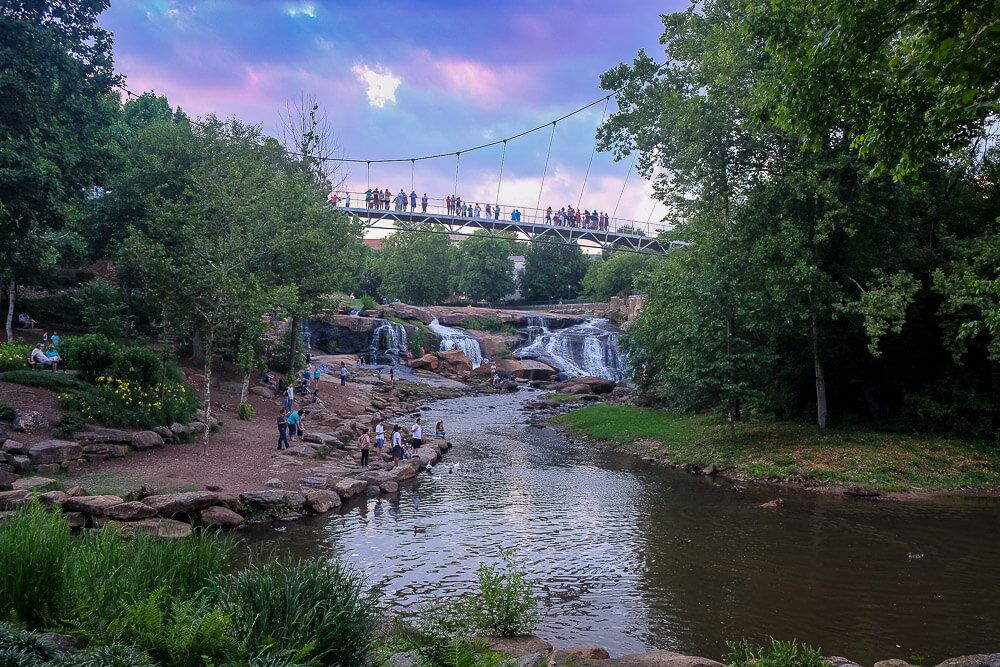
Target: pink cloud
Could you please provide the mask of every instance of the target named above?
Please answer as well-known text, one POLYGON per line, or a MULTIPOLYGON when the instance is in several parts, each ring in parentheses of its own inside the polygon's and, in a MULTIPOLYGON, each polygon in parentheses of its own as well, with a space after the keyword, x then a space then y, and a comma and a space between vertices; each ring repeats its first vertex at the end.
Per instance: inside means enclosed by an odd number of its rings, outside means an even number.
POLYGON ((534 88, 535 78, 526 68, 508 66, 496 67, 478 61, 447 58, 445 59, 431 59, 429 63, 431 72, 429 85, 455 97, 466 99, 480 107, 492 106, 499 103, 513 91, 523 98, 525 91, 534 88))

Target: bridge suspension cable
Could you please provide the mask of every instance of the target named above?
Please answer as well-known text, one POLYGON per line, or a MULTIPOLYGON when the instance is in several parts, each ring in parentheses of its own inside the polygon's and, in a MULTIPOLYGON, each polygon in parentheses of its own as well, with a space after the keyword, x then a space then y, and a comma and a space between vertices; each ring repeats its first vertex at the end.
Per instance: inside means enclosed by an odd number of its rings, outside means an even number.
POLYGON ((503 170, 504 166, 506 149, 507 145, 507 140, 503 140, 503 148, 499 172, 497 193, 495 202, 495 206, 499 206, 499 198, 502 181, 503 170))
POLYGON ((550 134, 550 140, 548 146, 545 163, 542 176, 538 199, 536 203, 536 209, 539 209, 547 171, 547 166, 549 162, 554 135, 557 121, 551 122, 552 130, 550 134))
MULTIPOLYGON (((579 209, 582 201, 589 175, 597 148, 598 144, 598 140, 595 132, 594 147, 590 158, 581 189, 580 195, 578 199, 578 204, 577 209, 579 209)), ((610 96, 606 97, 606 101, 601 120, 598 127, 602 126, 606 117, 607 111, 610 101, 610 96)))

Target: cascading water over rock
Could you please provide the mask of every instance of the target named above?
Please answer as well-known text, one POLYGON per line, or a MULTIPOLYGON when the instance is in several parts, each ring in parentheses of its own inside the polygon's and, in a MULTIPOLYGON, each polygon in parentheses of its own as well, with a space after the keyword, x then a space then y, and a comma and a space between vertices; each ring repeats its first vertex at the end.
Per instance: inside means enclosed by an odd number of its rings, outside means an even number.
POLYGON ((405 354, 408 348, 408 339, 406 330, 404 326, 394 321, 383 319, 378 319, 378 324, 372 331, 371 352, 376 359, 381 355, 387 355, 395 361, 401 354, 405 354))
POLYGON ((483 356, 479 342, 464 330, 441 325, 435 317, 429 325, 431 330, 443 338, 439 350, 449 350, 454 349, 461 350, 470 360, 474 369, 479 367, 482 363, 483 356))
POLYGON ((625 359, 619 348, 619 331, 616 324, 605 318, 589 318, 583 323, 562 329, 550 330, 545 326, 544 318, 530 317, 526 328, 522 330, 528 339, 528 343, 515 351, 516 357, 537 359, 556 368, 570 377, 590 375, 612 379, 618 381, 624 379, 626 370, 625 359))

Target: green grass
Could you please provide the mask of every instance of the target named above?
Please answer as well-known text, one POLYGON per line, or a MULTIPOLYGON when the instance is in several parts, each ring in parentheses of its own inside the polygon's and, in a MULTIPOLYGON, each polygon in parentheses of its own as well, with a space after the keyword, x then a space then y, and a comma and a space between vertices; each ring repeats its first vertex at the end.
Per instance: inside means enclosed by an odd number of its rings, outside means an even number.
POLYGON ((0 373, 0 381, 9 382, 29 386, 40 387, 58 392, 77 391, 94 391, 94 386, 72 375, 39 369, 40 370, 17 370, 0 373))
POLYGON ((610 442, 622 448, 679 464, 713 465, 757 478, 797 479, 820 485, 851 485, 882 491, 984 489, 1000 486, 1000 452, 951 438, 880 432, 858 428, 835 428, 824 430, 803 422, 750 422, 738 424, 733 439, 728 425, 714 417, 702 415, 683 415, 662 410, 629 406, 596 404, 553 418, 554 423, 565 424, 572 433, 610 442))
POLYGON ((544 395, 543 399, 560 403, 577 402, 581 400, 580 396, 578 395, 567 394, 559 392, 555 392, 544 395))

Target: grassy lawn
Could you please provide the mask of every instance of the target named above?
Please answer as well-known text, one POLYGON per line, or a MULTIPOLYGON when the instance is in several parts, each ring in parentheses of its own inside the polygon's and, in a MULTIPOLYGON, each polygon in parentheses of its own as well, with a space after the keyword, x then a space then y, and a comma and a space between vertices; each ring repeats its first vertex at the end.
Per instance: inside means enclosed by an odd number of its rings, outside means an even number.
POLYGON ((855 485, 882 491, 918 489, 982 489, 1000 486, 1000 452, 950 438, 879 432, 855 428, 819 429, 803 422, 763 422, 738 424, 734 440, 727 425, 715 417, 683 415, 655 409, 600 404, 588 406, 554 418, 554 422, 567 425, 572 433, 614 443, 627 450, 650 455, 678 464, 713 465, 760 478, 801 478, 824 484, 855 485))

